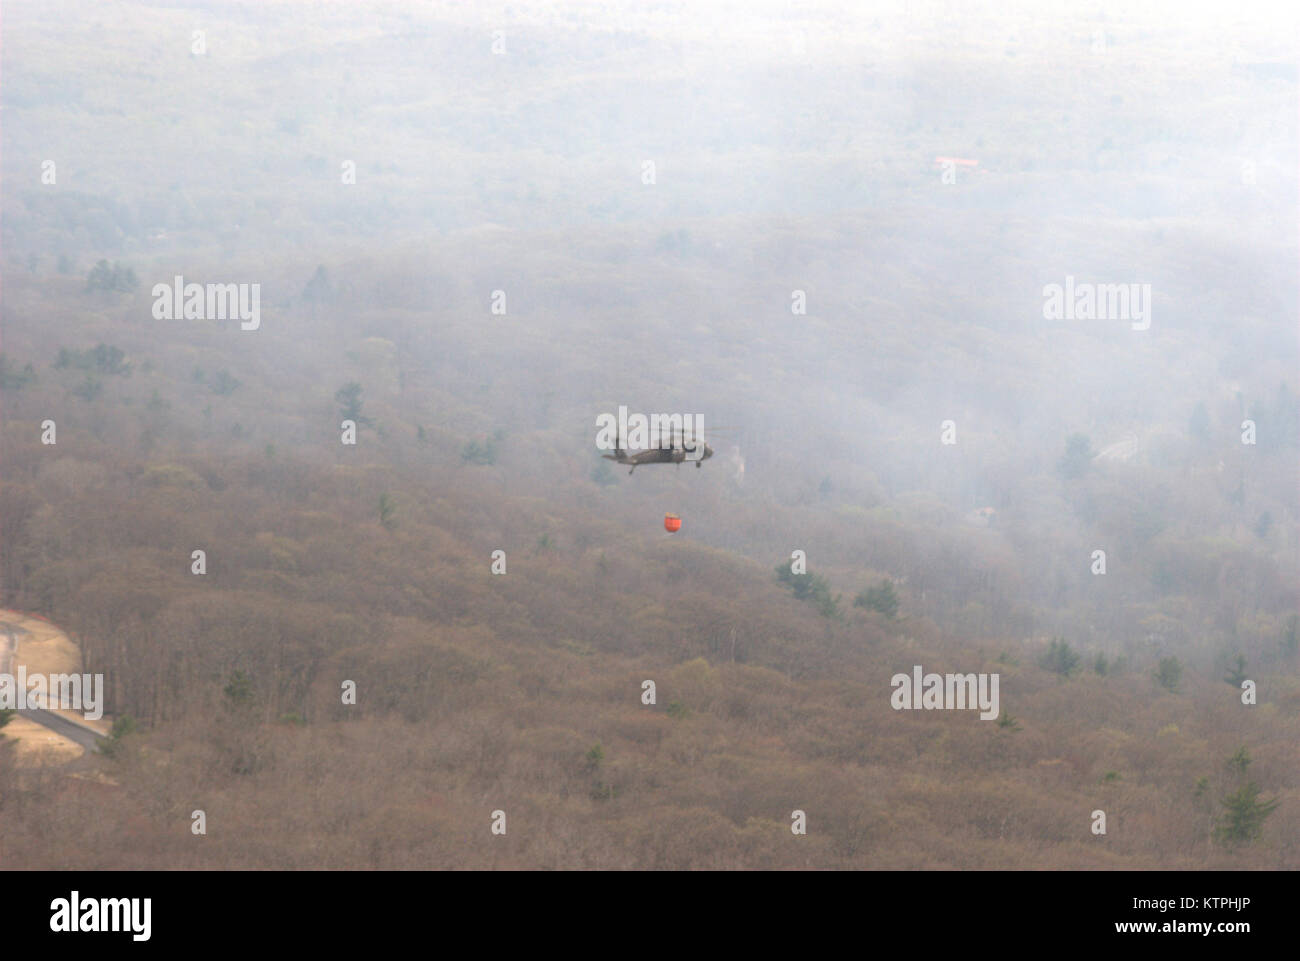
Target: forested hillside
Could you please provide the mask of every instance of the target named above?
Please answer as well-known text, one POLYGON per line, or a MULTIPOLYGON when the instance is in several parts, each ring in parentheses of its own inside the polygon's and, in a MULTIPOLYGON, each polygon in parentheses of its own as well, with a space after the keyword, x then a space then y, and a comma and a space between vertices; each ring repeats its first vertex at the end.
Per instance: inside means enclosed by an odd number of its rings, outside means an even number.
POLYGON ((1300 868, 1300 355, 1296 340, 1295 74, 1257 69, 1281 56, 1266 32, 1185 29, 1140 19, 1000 18, 996 32, 916 32, 920 14, 759 15, 757 36, 693 19, 689 6, 622 9, 608 23, 560 4, 515 12, 394 6, 368 21, 343 7, 5 4, 0 321, 0 607, 41 613, 68 631, 105 683, 120 736, 78 766, 19 767, 0 738, 0 864, 16 868, 1300 868), (619 409, 701 413, 716 455, 701 466, 613 466, 592 447, 597 415, 619 409), (1000 675, 1000 716, 893 709, 890 678, 913 670, 1000 675), (1067 281, 1152 285, 1149 330, 1122 320, 1046 320, 1043 288, 1067 281), (155 289, 184 282, 260 284, 260 321, 159 318, 155 289), (1169 55, 1167 76, 1133 74, 1154 47, 1169 55), (945 183, 935 155, 980 158, 945 183), (510 818, 506 836, 489 833, 494 810, 510 818))

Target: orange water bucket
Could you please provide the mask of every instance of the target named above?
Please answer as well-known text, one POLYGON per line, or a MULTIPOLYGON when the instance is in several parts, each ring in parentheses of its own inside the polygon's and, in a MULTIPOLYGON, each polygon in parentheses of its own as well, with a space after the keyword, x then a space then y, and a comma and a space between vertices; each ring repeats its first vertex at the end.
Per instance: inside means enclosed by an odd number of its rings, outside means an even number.
POLYGON ((678 515, 671 513, 666 513, 664 520, 664 528, 669 533, 674 533, 681 529, 682 520, 678 515))

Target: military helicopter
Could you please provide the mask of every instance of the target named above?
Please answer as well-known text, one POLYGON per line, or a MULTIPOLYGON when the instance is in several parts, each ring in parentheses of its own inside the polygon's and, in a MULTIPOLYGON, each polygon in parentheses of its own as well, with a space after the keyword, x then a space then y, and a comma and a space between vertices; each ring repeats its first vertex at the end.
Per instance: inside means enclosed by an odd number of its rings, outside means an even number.
POLYGON ((638 451, 631 451, 623 447, 621 435, 613 454, 603 454, 603 458, 621 464, 630 465, 629 475, 633 473, 636 467, 649 464, 675 464, 679 465, 688 460, 692 460, 697 468, 701 467, 703 461, 713 456, 714 452, 711 446, 707 443, 695 440, 691 435, 677 430, 671 432, 667 445, 638 451))

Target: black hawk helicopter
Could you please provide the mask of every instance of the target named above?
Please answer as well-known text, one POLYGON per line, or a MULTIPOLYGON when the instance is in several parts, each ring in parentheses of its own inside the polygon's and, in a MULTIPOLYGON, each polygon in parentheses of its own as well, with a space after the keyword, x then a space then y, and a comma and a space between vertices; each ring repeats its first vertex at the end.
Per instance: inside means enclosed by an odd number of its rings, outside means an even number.
POLYGON ((630 465, 629 475, 633 473, 636 467, 649 464, 675 464, 679 465, 688 460, 692 460, 697 468, 702 467, 702 462, 713 456, 714 452, 710 444, 694 439, 691 435, 675 429, 669 436, 666 445, 637 451, 628 450, 622 446, 622 437, 619 437, 613 454, 603 454, 603 458, 621 464, 630 465))

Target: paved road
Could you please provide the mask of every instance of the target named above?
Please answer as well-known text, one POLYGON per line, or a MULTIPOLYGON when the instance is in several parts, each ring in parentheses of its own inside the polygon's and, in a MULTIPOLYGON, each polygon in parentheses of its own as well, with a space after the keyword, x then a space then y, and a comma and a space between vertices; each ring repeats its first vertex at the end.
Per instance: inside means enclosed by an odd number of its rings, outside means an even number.
MULTIPOLYGON (((19 716, 32 720, 83 747, 89 752, 93 752, 101 735, 90 729, 51 711, 40 709, 22 709, 17 712, 19 716)), ((0 621, 0 631, 4 631, 4 639, 0 646, 0 674, 13 674, 12 663, 17 641, 16 632, 21 629, 9 623, 0 621)))
POLYGON ((60 735, 80 745, 89 752, 93 752, 101 735, 60 715, 47 710, 35 709, 24 709, 17 712, 19 716, 33 720, 60 735))

